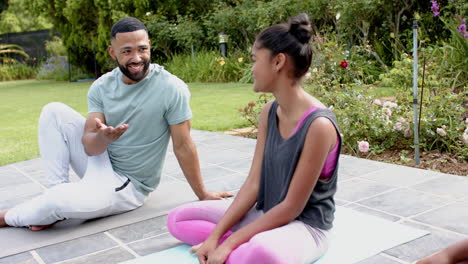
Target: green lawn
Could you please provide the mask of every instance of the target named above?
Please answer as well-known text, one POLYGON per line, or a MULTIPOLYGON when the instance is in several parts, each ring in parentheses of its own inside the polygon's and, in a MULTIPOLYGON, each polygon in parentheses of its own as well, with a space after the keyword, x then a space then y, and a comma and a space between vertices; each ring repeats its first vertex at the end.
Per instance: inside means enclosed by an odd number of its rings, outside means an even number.
MULTIPOLYGON (((76 83, 28 80, 22 81, 0 82, 0 133, 0 166, 24 160, 39 157, 37 139, 37 122, 42 106, 50 102, 58 101, 67 104, 84 115, 87 113, 87 104, 86 95, 91 82, 76 83)), ((244 106, 250 101, 254 101, 258 97, 252 90, 252 84, 222 83, 189 83, 192 96, 191 104, 193 113, 192 128, 214 131, 219 131, 246 126, 248 123, 240 118, 237 109, 244 106)))

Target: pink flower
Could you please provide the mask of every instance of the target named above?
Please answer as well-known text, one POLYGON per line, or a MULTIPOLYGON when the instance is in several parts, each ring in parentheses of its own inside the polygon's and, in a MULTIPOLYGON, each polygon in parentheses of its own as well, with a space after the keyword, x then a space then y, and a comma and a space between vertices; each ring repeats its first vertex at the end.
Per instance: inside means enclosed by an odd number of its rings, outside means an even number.
POLYGON ((468 134, 464 133, 462 135, 462 142, 465 142, 463 143, 468 144, 468 134))
POLYGON ((348 66, 348 62, 346 61, 341 61, 341 63, 340 64, 343 69, 347 68, 348 66))
POLYGON ((385 115, 390 116, 392 115, 392 111, 388 108, 383 108, 382 111, 385 115))
POLYGON ((386 101, 383 105, 383 107, 391 109, 392 108, 396 108, 398 105, 397 104, 390 101, 386 101))
POLYGON ((446 131, 442 128, 437 128, 436 131, 439 135, 444 137, 445 136, 447 135, 446 131))
POLYGON ((437 2, 438 1, 433 0, 432 2, 431 0, 432 5, 431 8, 432 13, 433 11, 434 16, 438 16, 440 13, 440 8, 437 2))
POLYGON ((402 123, 398 122, 394 125, 394 129, 398 131, 399 131, 403 130, 403 126, 402 123))
POLYGON ((360 152, 365 153, 369 151, 369 143, 366 141, 358 141, 357 144, 358 142, 358 147, 360 152))
POLYGON ((404 136, 407 137, 409 137, 411 135, 411 131, 409 127, 404 131, 404 136))
MULTIPOLYGON (((373 103, 378 105, 382 105, 382 103, 380 99, 375 99, 373 102, 373 103)), ((468 118, 467 119, 468 121, 468 118)))

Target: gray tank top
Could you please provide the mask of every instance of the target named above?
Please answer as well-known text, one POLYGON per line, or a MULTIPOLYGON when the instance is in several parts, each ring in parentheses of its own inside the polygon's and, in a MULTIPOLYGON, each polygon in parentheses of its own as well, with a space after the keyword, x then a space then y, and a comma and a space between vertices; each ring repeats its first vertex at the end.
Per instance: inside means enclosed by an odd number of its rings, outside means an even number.
MULTIPOLYGON (((339 139, 339 146, 338 153, 340 153, 341 147, 341 139, 335 115, 329 109, 319 109, 310 114, 296 133, 287 139, 283 139, 278 129, 277 110, 278 104, 275 100, 270 108, 268 116, 267 133, 262 164, 261 178, 256 208, 265 212, 282 202, 285 198, 293 175, 301 155, 307 133, 311 123, 318 117, 326 117, 335 125, 339 139)), ((338 157, 332 176, 326 181, 318 180, 310 197, 303 211, 296 219, 314 227, 326 230, 330 229, 334 220, 335 204, 333 197, 337 187, 338 157)))

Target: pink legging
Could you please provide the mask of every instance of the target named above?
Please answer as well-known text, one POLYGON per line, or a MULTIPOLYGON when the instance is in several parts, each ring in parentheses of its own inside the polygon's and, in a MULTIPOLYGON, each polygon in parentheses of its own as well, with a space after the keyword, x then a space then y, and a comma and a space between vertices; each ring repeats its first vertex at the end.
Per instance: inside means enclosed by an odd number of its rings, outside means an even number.
MULTIPOLYGON (((323 255, 328 247, 328 232, 310 227, 299 221, 292 221, 291 223, 274 229, 259 233, 252 237, 249 241, 242 244, 231 252, 225 264, 235 264, 239 263, 246 264, 252 263, 259 264, 297 264, 311 263, 323 255)), ((169 231, 174 237, 190 245, 195 245, 204 242, 220 220, 232 201, 226 200, 217 200, 215 201, 205 201, 195 202, 177 207, 169 213, 167 223, 169 231)), ((224 241, 228 237, 237 230, 251 223, 264 213, 252 208, 233 228, 224 235, 220 242, 224 241)))

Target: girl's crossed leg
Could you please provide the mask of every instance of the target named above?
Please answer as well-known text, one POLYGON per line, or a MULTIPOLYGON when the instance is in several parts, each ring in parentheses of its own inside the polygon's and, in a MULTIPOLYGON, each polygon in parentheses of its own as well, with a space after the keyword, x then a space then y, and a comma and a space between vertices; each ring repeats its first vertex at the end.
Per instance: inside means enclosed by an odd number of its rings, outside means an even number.
MULTIPOLYGON (((328 234, 329 232, 310 227, 299 221, 294 221, 286 225, 256 234, 247 242, 241 245, 232 251, 226 262, 227 264, 238 263, 260 263, 276 264, 285 263, 289 264, 300 263, 310 263, 316 260, 325 253, 328 247, 328 234)), ((172 235, 183 242, 193 245, 199 244, 206 240, 216 225, 221 219, 230 204, 230 201, 225 200, 217 201, 204 201, 192 203, 178 207, 171 211, 168 216, 168 228, 172 235)), ((234 232, 251 223, 264 213, 253 208, 233 228, 224 235, 220 241, 221 243, 234 232)))

